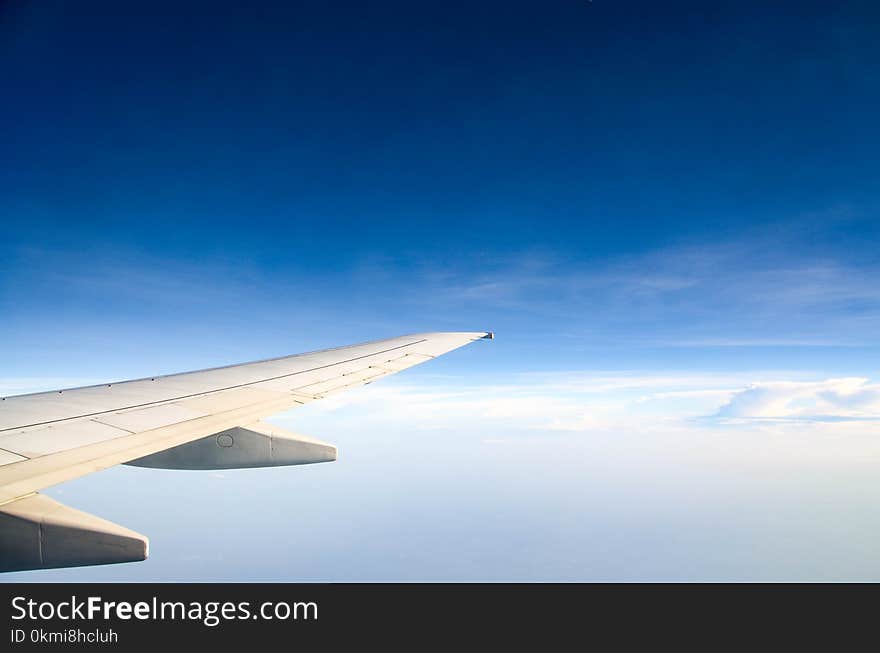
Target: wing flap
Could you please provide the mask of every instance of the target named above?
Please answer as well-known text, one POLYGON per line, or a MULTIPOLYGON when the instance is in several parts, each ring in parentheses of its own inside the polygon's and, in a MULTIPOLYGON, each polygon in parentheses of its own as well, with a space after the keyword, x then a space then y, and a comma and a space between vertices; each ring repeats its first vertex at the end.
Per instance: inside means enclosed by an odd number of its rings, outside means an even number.
POLYGON ((213 393, 176 401, 175 404, 181 406, 208 414, 244 407, 248 405, 289 396, 287 392, 270 390, 263 387, 250 386, 236 389, 235 391, 213 393))
POLYGON ((369 366, 364 368, 347 372, 322 381, 320 381, 296 388, 296 392, 318 397, 334 391, 349 387, 356 385, 360 385, 385 375, 389 372, 369 366))
POLYGON ((145 431, 205 416, 209 413, 174 403, 166 404, 116 413, 106 414, 93 418, 96 422, 133 433, 145 431))

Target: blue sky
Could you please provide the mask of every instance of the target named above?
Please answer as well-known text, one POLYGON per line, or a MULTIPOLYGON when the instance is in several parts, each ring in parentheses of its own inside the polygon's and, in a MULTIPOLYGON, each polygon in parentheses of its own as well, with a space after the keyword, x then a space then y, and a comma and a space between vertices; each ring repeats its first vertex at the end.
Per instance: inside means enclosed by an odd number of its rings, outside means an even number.
POLYGON ((647 3, 597 2, 382 4, 286 3, 284 7, 145 3, 10 3, 0 10, 0 117, 8 127, 0 145, 0 387, 5 394, 187 370, 421 331, 494 329, 499 337, 335 400, 277 417, 278 423, 339 444, 341 460, 329 466, 208 474, 117 468, 49 490, 57 498, 150 535, 154 556, 139 565, 20 575, 27 580, 571 580, 880 579, 880 526, 875 515, 880 307, 877 172, 880 50, 874 35, 878 12, 871 3, 647 3), (264 533, 257 548, 239 533, 264 533))

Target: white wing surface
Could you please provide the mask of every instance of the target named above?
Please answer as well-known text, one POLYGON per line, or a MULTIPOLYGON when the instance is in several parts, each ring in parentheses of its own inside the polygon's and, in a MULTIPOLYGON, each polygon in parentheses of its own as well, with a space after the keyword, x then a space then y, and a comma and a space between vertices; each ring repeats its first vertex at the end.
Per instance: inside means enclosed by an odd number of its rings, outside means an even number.
POLYGON ((41 489, 121 463, 181 469, 220 469, 313 463, 336 460, 336 449, 331 445, 259 422, 261 418, 370 382, 427 361, 473 341, 494 336, 484 332, 447 332, 418 334, 280 358, 192 372, 34 394, 8 397, 0 399, 0 571, 131 561, 147 558, 147 538, 104 520, 69 508, 37 493, 41 489))

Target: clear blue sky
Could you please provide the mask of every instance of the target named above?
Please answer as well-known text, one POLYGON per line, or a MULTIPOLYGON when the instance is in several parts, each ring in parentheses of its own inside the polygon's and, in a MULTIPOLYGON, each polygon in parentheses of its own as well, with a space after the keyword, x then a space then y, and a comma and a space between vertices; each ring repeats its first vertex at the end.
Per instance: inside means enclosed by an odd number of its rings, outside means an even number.
POLYGON ((873 2, 638 2, 598 0, 531 3, 211 3, 11 2, 0 8, 0 221, 0 388, 5 393, 187 370, 426 330, 496 330, 498 336, 325 407, 292 412, 277 422, 341 444, 339 462, 310 468, 206 475, 120 468, 50 490, 54 497, 151 535, 154 556, 141 565, 45 574, 46 579, 516 580, 817 578, 880 579, 880 523, 867 496, 877 496, 880 336, 880 196, 880 48, 875 37, 880 11, 873 2), (265 531, 269 552, 254 563, 237 532, 265 531), (182 495, 192 503, 168 509, 182 495))

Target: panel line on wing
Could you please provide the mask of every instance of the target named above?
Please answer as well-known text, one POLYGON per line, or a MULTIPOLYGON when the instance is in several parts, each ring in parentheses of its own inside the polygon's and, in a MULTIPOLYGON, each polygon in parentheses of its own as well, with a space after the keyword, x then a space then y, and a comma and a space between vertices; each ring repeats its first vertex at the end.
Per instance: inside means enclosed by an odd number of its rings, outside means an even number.
POLYGON ((379 377, 384 376, 389 372, 383 371, 375 372, 373 366, 369 367, 301 386, 295 389, 297 392, 305 392, 315 396, 320 396, 338 389, 362 384, 379 377))
POLYGON ((6 449, 0 448, 0 466, 17 462, 28 460, 28 457, 6 449))
POLYGON ((344 360, 294 372, 211 390, 163 399, 136 405, 120 407, 76 416, 21 425, 0 430, 0 434, 16 430, 93 417, 121 411, 160 405, 189 398, 226 391, 291 377, 337 366, 378 355, 384 353, 419 344, 428 340, 424 338, 420 340, 344 360))

